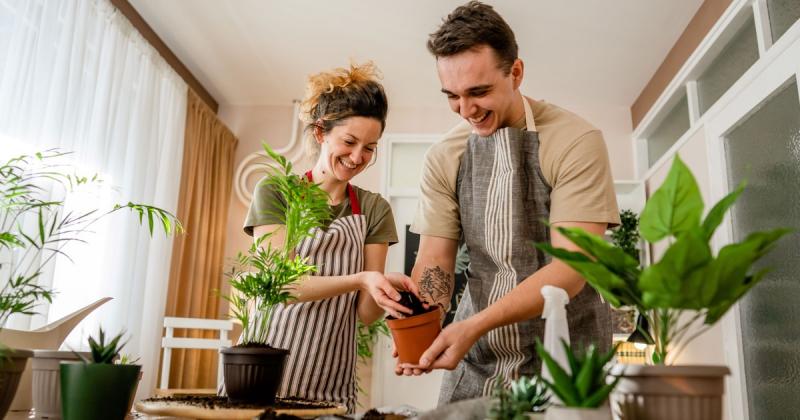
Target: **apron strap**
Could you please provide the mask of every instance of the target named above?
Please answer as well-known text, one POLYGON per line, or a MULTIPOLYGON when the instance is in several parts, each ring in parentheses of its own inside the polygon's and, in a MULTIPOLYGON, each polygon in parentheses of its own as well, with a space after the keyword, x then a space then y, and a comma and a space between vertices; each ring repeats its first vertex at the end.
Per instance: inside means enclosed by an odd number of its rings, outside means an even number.
POLYGON ((527 131, 537 131, 536 128, 532 108, 528 99, 523 94, 522 97, 526 120, 527 131))
MULTIPOLYGON (((350 205, 353 215, 360 215, 361 211, 360 204, 358 200, 357 195, 354 189, 349 182, 346 186, 347 191, 350 201, 350 205)), ((306 177, 309 181, 314 182, 313 180, 312 171, 308 170, 305 174, 306 177)))

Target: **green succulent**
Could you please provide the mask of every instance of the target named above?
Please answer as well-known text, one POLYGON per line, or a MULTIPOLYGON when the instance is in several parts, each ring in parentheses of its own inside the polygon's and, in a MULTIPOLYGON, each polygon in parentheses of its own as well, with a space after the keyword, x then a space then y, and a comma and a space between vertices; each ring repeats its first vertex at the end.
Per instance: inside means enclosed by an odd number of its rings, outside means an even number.
POLYGON ((104 330, 100 326, 97 339, 91 336, 88 339, 92 359, 88 359, 79 353, 75 353, 86 363, 107 364, 113 364, 118 357, 121 350, 127 344, 127 340, 120 343, 125 333, 123 332, 113 337, 106 344, 106 335, 104 330))
POLYGON ((546 387, 567 407, 596 408, 604 403, 620 378, 616 377, 613 381, 608 382, 610 367, 606 367, 616 353, 617 346, 613 347, 610 351, 604 354, 600 354, 595 346, 591 345, 581 351, 574 352, 566 342, 562 339, 561 343, 566 353, 569 365, 569 371, 565 370, 544 348, 541 342, 537 337, 536 350, 552 378, 552 382, 542 379, 546 387))
POLYGON ((524 420, 528 418, 526 413, 533 412, 540 412, 544 411, 549 402, 550 396, 544 383, 538 375, 530 378, 524 376, 515 381, 512 381, 509 390, 503 386, 503 379, 501 375, 495 383, 492 395, 493 401, 488 414, 489 419, 504 420, 524 420))

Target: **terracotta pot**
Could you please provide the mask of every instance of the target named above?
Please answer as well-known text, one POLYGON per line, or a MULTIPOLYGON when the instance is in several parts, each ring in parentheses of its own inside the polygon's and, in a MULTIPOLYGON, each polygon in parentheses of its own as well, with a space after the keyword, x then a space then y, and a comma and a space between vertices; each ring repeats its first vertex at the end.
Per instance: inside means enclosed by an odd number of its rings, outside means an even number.
POLYGON ((545 415, 544 420, 612 420, 612 415, 609 407, 607 404, 596 408, 577 408, 552 405, 548 407, 545 415))
POLYGON ((387 324, 391 331, 400 362, 405 363, 418 364, 421 356, 433 342, 440 332, 441 328, 440 323, 440 310, 433 310, 426 313, 401 319, 387 319, 387 324))
POLYGON ((25 369, 28 358, 33 357, 33 352, 29 350, 15 349, 9 349, 8 359, 0 359, 0 418, 4 418, 9 408, 17 390, 22 374, 25 369))
POLYGON ((268 405, 274 402, 276 393, 281 382, 286 359, 289 354, 289 350, 261 347, 229 347, 221 350, 223 361, 223 374, 225 387, 229 400, 233 402, 268 405))
MULTIPOLYGON (((61 417, 62 406, 61 401, 60 362, 79 362, 80 358, 75 352, 69 351, 43 350, 34 350, 34 355, 31 360, 32 382, 32 397, 33 407, 37 418, 45 417, 57 419, 61 417)), ((81 355, 87 358, 91 357, 91 353, 85 352, 81 355)))
POLYGON ((678 366, 617 365, 611 373, 622 377, 611 396, 611 403, 614 413, 614 418, 618 420, 635 420, 639 419, 656 420, 676 419, 689 420, 722 420, 724 379, 731 371, 725 366, 682 365, 678 366))

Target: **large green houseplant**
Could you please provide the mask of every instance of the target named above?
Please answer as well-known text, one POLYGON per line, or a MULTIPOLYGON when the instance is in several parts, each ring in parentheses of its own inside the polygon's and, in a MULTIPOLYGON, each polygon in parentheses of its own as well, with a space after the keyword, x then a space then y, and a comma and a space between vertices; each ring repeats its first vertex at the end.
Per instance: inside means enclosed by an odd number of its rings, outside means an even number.
MULTIPOLYGON (((100 219, 118 212, 128 210, 138 215, 140 222, 147 223, 151 235, 158 224, 167 234, 182 231, 181 223, 169 212, 149 205, 130 203, 114 206, 105 210, 70 211, 65 209, 65 196, 76 189, 103 182, 96 176, 80 176, 75 173, 75 168, 67 159, 70 154, 54 150, 13 157, 0 166, 0 286, 0 328, 4 327, 13 314, 35 314, 35 306, 42 301, 52 302, 54 291, 40 285, 39 279, 59 255, 69 258, 64 248, 69 244, 86 242, 87 231, 100 219)), ((28 357, 32 355, 30 351, 8 348, 0 343, 0 416, 4 415, 13 398, 28 357)))
POLYGON ((265 165, 266 177, 263 181, 273 187, 285 200, 275 216, 280 220, 285 239, 281 246, 273 246, 269 239, 275 232, 256 238, 247 253, 239 253, 237 264, 229 275, 231 294, 224 298, 230 302, 232 316, 239 321, 243 328, 239 344, 222 350, 225 385, 230 401, 263 404, 272 404, 282 376, 283 368, 288 350, 271 348, 267 343, 271 315, 277 305, 292 300, 291 285, 305 275, 315 272, 317 268, 295 252, 296 247, 306 238, 313 234, 314 228, 321 227, 330 216, 327 193, 311 181, 292 173, 292 165, 288 160, 264 144, 265 151, 275 163, 265 165))
MULTIPOLYGON (((612 246, 601 238, 577 228, 557 228, 584 252, 574 252, 540 243, 535 246, 572 267, 615 308, 625 305, 635 307, 648 321, 652 331, 642 331, 650 336, 655 344, 652 360, 657 365, 671 364, 688 343, 712 326, 741 298, 764 277, 768 269, 754 269, 755 263, 775 246, 776 242, 791 230, 782 228, 749 234, 743 241, 726 245, 714 255, 710 243, 725 214, 740 196, 745 186, 741 185, 714 205, 703 218, 704 203, 694 176, 677 155, 665 180, 649 199, 640 217, 639 230, 642 237, 651 244, 667 241, 668 245, 660 260, 641 270, 636 260, 622 249, 612 246)), ((628 369, 637 371, 656 372, 672 375, 679 371, 655 365, 654 369, 628 369)), ((699 374, 704 370, 694 367, 688 373, 699 374)), ((728 368, 723 368, 715 374, 724 375, 728 368)), ((665 418, 652 413, 650 418, 665 418)))

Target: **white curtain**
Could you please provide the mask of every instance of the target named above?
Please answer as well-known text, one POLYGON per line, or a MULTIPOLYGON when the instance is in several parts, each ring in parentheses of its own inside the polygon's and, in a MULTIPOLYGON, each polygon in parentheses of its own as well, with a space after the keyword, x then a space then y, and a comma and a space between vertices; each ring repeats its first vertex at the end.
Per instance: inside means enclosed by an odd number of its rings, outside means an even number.
MULTIPOLYGON (((98 173, 104 181, 104 188, 67 197, 69 208, 109 208, 115 203, 137 202, 151 204, 173 212, 177 209, 187 98, 187 86, 130 24, 107 0, 0 0, 3 6, 0 33, 8 36, 0 45, 0 106, 0 155, 21 151, 28 152, 56 147, 74 153, 70 158, 84 174, 98 173)), ((122 213, 103 219, 85 237, 89 244, 75 244, 66 250, 75 263, 60 257, 41 281, 54 287, 57 294, 52 304, 37 306, 41 316, 15 318, 10 327, 37 328, 104 296, 115 298, 77 327, 65 344, 70 348, 85 348, 86 335, 96 333, 98 324, 112 334, 125 329, 131 338, 123 352, 140 358, 144 373, 138 396, 148 396, 155 386, 172 241, 157 229, 152 239, 134 214, 122 213)))

